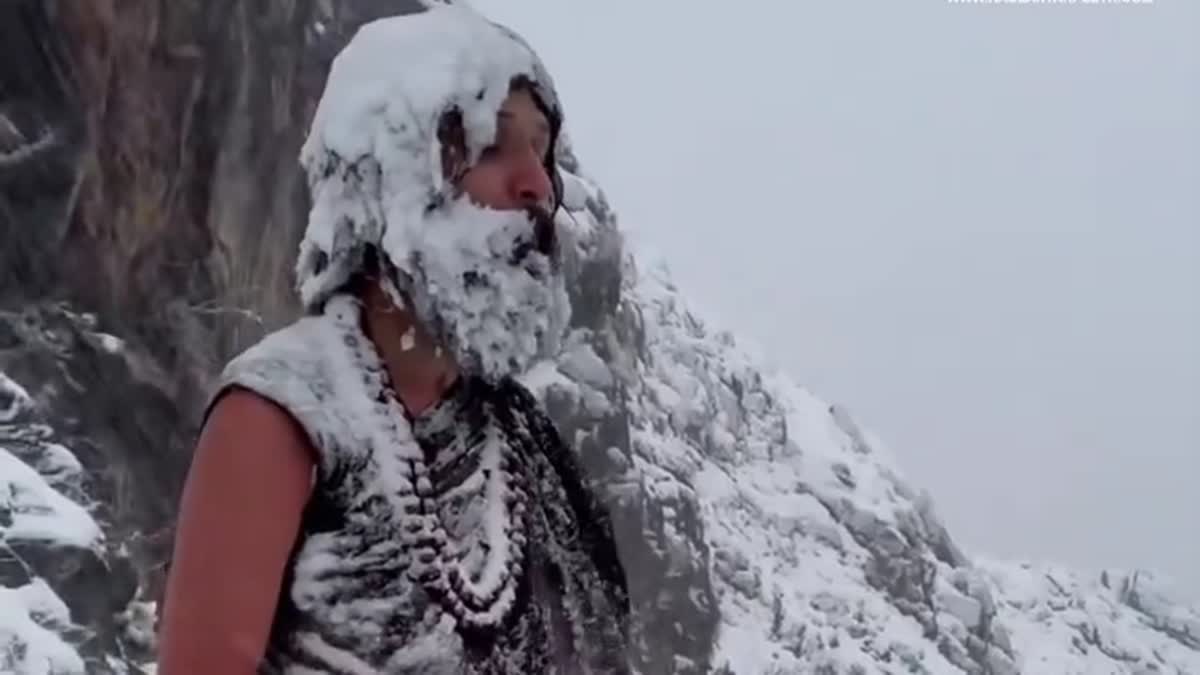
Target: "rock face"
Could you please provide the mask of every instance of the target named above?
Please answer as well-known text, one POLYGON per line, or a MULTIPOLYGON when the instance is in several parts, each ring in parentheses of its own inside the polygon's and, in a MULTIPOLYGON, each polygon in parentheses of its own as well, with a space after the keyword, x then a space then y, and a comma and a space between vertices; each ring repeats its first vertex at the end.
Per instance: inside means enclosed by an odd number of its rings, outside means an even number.
POLYGON ((91 673, 130 668, 151 656, 143 603, 159 597, 173 516, 207 384, 227 357, 296 314, 289 275, 308 205, 295 157, 332 58, 360 23, 382 15, 421 8, 416 1, 357 0, 353 3, 235 0, 151 2, 14 0, 0 4, 0 299, 0 369, 25 396, 0 423, 0 458, 31 467, 78 464, 77 470, 6 479, 10 497, 0 496, 0 576, 9 594, 0 604, 0 672, 75 672, 81 658, 91 673), (15 514, 56 513, 55 509, 86 515, 101 534, 90 539, 16 536, 8 526, 15 514), (77 646, 74 657, 42 657, 60 652, 51 635, 77 646), (46 597, 66 600, 66 607, 44 608, 46 597), (31 624, 44 639, 25 640, 31 624))
MULTIPOLYGON (((153 619, 171 539, 172 516, 208 383, 229 356, 297 313, 289 275, 307 206, 296 154, 331 58, 360 23, 383 14, 419 10, 418 0, 141 2, 12 0, 0 5, 0 396, 0 672, 136 672, 153 658, 153 619)), ((766 370, 730 335, 710 327, 680 298, 663 266, 627 248, 601 192, 571 158, 565 164, 569 229, 564 234, 574 318, 562 353, 526 376, 576 448, 614 514, 635 610, 636 661, 644 673, 1200 673, 1200 612, 1176 599, 1163 582, 1143 572, 1080 573, 1046 567, 975 561, 956 547, 928 499, 905 482, 889 452, 840 407, 827 405, 780 374, 766 370)))

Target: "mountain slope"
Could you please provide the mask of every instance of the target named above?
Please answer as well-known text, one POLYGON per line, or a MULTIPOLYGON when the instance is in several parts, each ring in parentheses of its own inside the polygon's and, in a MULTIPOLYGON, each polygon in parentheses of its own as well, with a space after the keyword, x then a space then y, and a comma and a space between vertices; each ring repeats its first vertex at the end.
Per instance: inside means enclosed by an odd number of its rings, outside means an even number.
POLYGON ((1093 673, 1200 672, 1200 612, 1175 600, 1146 573, 1104 574, 1107 584, 1068 571, 1013 564, 975 564, 958 550, 926 498, 904 481, 892 457, 841 409, 830 407, 785 377, 758 370, 728 337, 708 334, 661 274, 642 278, 633 290, 656 318, 648 321, 655 366, 643 374, 648 388, 656 392, 650 406, 672 421, 649 447, 686 448, 693 461, 690 484, 698 495, 707 536, 714 552, 713 576, 722 609, 720 641, 713 663, 727 663, 733 672, 1093 673))
MULTIPOLYGON (((598 188, 579 176, 571 177, 578 268, 608 270, 610 304, 580 328, 565 355, 530 378, 554 408, 561 425, 575 432, 598 475, 605 475, 618 521, 644 523, 640 535, 666 564, 659 580, 669 594, 643 579, 634 587, 643 625, 655 636, 642 647, 647 672, 701 672, 709 666, 737 672, 1089 673, 1200 672, 1200 612, 1176 599, 1147 573, 1105 573, 1106 586, 1081 575, 1018 564, 976 564, 956 546, 927 497, 905 481, 893 456, 843 409, 826 404, 782 373, 766 371, 731 334, 708 327, 674 287, 664 264, 644 251, 623 251, 617 226, 598 188), (581 418, 607 418, 628 424, 619 432, 580 433, 581 418), (680 628, 679 616, 691 618, 691 628, 680 628)), ((595 310, 601 303, 585 295, 595 284, 574 284, 574 304, 595 310)), ((641 541, 625 537, 626 559, 644 560, 641 541)))

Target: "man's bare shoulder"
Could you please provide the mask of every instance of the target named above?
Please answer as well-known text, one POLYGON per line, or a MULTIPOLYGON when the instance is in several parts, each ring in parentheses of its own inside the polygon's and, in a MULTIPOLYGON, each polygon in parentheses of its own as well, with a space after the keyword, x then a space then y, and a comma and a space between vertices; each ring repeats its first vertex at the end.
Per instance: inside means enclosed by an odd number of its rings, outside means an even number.
POLYGON ((306 459, 311 462, 315 456, 315 452, 306 434, 296 419, 280 405, 267 397, 246 388, 234 385, 227 388, 215 400, 204 426, 197 452, 210 448, 218 448, 221 453, 228 451, 245 452, 306 459))
POLYGON ((313 465, 305 437, 288 413, 266 398, 246 389, 230 388, 217 399, 204 426, 192 460, 177 516, 175 545, 160 632, 160 673, 250 672, 265 650, 288 560, 300 530, 304 507, 312 491, 313 465))

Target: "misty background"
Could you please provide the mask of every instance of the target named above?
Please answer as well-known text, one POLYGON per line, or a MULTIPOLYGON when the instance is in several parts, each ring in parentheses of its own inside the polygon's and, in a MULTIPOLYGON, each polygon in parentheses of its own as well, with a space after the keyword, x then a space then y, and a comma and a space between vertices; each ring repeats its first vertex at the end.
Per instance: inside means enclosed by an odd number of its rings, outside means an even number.
POLYGON ((1177 0, 1108 5, 954 4, 946 0, 800 3, 761 0, 727 3, 535 0, 474 0, 477 7, 523 34, 544 57, 564 98, 570 135, 586 169, 605 189, 628 233, 665 255, 681 288, 706 315, 749 341, 818 396, 848 406, 861 424, 880 435, 914 483, 929 490, 956 540, 972 555, 1064 562, 1082 568, 1145 566, 1170 575, 1194 599, 1200 595, 1200 333, 1200 2, 1177 0))

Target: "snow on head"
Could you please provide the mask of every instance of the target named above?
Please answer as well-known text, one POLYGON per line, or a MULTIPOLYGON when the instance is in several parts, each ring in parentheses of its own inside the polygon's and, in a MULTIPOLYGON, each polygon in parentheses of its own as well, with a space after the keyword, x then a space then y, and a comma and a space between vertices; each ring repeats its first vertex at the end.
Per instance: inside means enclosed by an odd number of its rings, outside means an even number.
POLYGON ((373 248, 382 258, 385 285, 456 358, 462 370, 492 377, 518 373, 556 346, 570 311, 553 246, 539 245, 553 220, 522 210, 496 210, 476 204, 448 181, 441 135, 448 118, 461 127, 463 161, 469 168, 495 139, 497 114, 516 81, 527 82, 556 130, 560 116, 553 85, 534 52, 517 36, 463 6, 445 5, 416 14, 377 20, 362 27, 334 62, 301 156, 314 200, 296 271, 305 308, 312 312, 363 268, 366 253, 373 248))

